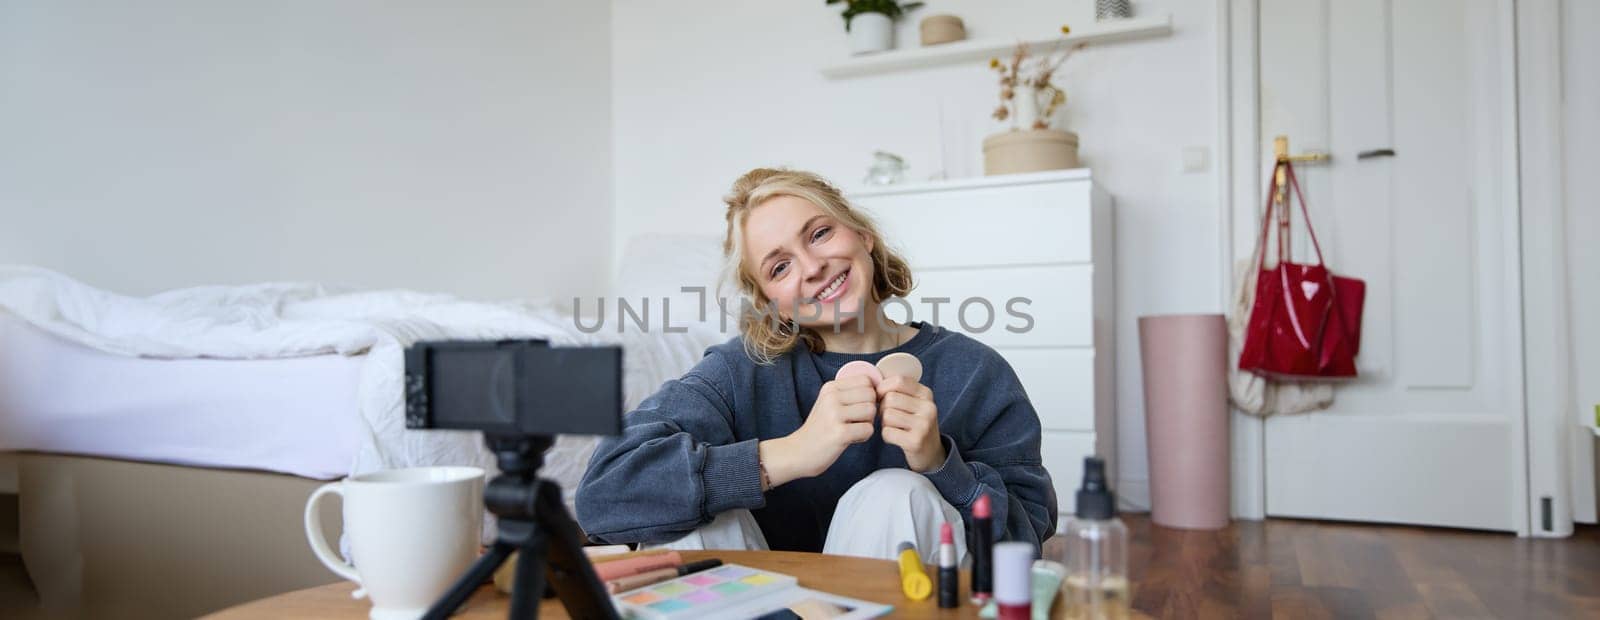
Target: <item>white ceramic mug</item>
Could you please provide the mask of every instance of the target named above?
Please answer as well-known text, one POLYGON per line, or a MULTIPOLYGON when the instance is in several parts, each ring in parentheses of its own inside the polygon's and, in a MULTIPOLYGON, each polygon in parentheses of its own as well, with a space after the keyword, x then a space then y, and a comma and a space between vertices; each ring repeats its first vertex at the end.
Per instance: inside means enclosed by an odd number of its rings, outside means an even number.
POLYGON ((374 472, 323 485, 309 497, 305 511, 305 528, 314 553, 332 572, 357 583, 374 604, 369 616, 374 620, 394 620, 420 617, 478 557, 482 525, 484 470, 472 467, 422 467, 374 472), (343 521, 355 565, 346 562, 328 543, 318 515, 318 505, 329 493, 343 495, 343 521))

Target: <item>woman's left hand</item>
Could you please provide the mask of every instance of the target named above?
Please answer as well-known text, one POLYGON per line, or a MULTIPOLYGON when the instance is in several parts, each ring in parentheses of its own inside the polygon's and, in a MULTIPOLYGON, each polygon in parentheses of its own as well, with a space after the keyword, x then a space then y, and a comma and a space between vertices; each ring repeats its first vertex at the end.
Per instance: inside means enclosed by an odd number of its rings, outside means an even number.
POLYGON ((879 412, 882 418, 882 437, 885 442, 902 448, 910 470, 921 473, 941 467, 946 458, 938 423, 938 411, 930 388, 901 376, 892 376, 878 384, 879 412))

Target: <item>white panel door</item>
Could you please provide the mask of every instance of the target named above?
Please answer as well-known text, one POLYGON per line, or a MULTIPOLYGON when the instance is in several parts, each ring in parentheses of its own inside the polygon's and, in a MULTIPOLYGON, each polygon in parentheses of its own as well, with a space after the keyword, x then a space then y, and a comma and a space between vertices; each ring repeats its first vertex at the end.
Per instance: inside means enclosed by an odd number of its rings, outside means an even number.
MULTIPOLYGON (((1268 515, 1419 524, 1520 531, 1526 528, 1518 232, 1510 0, 1262 0, 1259 5, 1261 170, 1271 168, 1271 138, 1286 134, 1293 152, 1317 150, 1333 154, 1328 164, 1296 166, 1327 258, 1334 271, 1367 280, 1359 381, 1338 387, 1333 409, 1311 415, 1271 417, 1265 424, 1265 490, 1268 515), (1389 148, 1393 156, 1357 154, 1389 148)), ((1297 260, 1310 260, 1309 242, 1298 234, 1297 260)))

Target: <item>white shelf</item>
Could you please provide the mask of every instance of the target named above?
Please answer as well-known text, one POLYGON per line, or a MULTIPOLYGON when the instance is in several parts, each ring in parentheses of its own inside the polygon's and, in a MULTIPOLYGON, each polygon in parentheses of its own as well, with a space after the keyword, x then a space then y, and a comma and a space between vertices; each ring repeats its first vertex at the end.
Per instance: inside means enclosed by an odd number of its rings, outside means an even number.
POLYGON ((932 181, 909 182, 886 185, 862 185, 849 190, 845 193, 851 198, 886 196, 890 195, 1013 185, 1023 185, 1092 178, 1090 168, 1078 168, 1025 173, 960 178, 932 181))
MULTIPOLYGON (((989 38, 962 41, 932 46, 888 51, 858 56, 821 68, 822 75, 834 79, 983 60, 1009 56, 1017 43, 1016 39, 989 38)), ((1168 35, 1172 32, 1171 13, 1153 17, 1144 17, 1095 23, 1075 28, 1065 39, 1064 45, 1083 43, 1095 44, 1168 35)), ((1031 50, 1048 50, 1064 37, 1052 36, 1026 40, 1031 50)))

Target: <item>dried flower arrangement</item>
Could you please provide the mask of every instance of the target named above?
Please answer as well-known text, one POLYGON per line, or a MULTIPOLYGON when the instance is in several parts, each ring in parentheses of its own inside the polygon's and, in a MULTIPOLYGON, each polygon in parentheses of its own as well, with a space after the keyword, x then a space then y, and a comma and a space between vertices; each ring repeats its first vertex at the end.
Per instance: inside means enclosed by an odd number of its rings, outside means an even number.
MULTIPOLYGON (((1000 74, 1000 104, 991 116, 1001 122, 1012 118, 1014 129, 1018 113, 1013 109, 1022 103, 1031 104, 1028 110, 1037 112, 1031 123, 1031 129, 1048 129, 1057 109, 1066 103, 1066 93, 1052 81, 1056 71, 1069 56, 1086 45, 1082 43, 1062 49, 1065 38, 1057 41, 1050 52, 1031 64, 1027 43, 1019 42, 1009 63, 1003 63, 997 58, 991 59, 989 65, 1000 74), (1015 102, 1019 86, 1024 88, 1033 101, 1015 102)), ((1070 27, 1064 24, 1060 29, 1063 35, 1070 34, 1070 27)))

